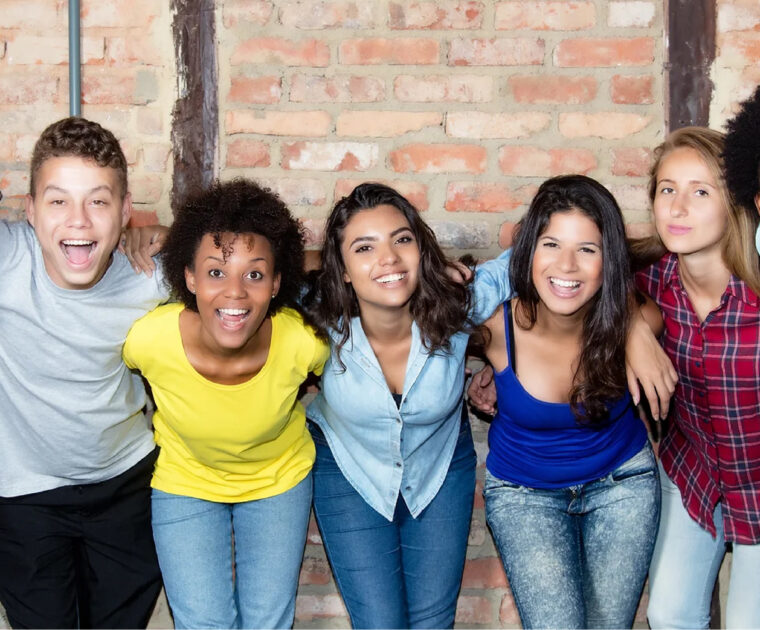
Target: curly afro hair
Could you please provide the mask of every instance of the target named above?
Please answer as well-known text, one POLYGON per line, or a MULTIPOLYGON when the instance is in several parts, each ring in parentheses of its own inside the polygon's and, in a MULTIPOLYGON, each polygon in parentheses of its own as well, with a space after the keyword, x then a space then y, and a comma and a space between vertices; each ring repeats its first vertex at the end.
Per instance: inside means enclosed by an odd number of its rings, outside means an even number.
POLYGON ((727 132, 725 139, 724 160, 725 177, 727 185, 737 202, 753 213, 756 213, 755 198, 760 190, 760 85, 751 97, 741 104, 739 112, 726 124, 727 132))
POLYGON ((175 297, 191 310, 197 311, 196 296, 186 287, 185 268, 192 268, 197 250, 204 235, 212 234, 216 245, 227 257, 221 235, 225 233, 262 235, 269 241, 274 254, 275 272, 281 274, 280 289, 269 305, 268 315, 272 315, 285 305, 300 311, 297 301, 303 285, 304 247, 303 228, 276 194, 252 181, 240 178, 227 182, 216 182, 208 189, 189 199, 179 211, 171 227, 162 255, 167 280, 175 297))

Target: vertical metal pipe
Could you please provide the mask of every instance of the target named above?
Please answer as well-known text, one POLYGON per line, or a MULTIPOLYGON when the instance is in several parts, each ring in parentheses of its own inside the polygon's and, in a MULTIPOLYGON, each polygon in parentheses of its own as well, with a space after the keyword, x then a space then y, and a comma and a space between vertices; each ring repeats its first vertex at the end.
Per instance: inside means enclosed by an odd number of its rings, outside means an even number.
POLYGON ((71 116, 81 116, 81 65, 80 42, 80 4, 79 0, 69 0, 68 5, 69 59, 69 100, 70 106, 69 110, 71 116))

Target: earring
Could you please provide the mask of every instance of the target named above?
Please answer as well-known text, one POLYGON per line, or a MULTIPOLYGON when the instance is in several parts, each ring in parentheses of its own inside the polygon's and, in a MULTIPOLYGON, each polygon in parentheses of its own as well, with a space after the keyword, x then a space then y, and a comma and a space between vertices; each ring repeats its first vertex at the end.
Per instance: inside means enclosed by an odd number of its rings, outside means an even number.
POLYGON ((275 293, 273 293, 271 297, 272 297, 273 300, 275 298, 277 294, 275 293))
POLYGON ((190 292, 194 295, 195 295, 195 289, 189 289, 190 292))
POLYGON ((758 254, 760 254, 760 226, 758 226, 755 236, 755 244, 758 254))

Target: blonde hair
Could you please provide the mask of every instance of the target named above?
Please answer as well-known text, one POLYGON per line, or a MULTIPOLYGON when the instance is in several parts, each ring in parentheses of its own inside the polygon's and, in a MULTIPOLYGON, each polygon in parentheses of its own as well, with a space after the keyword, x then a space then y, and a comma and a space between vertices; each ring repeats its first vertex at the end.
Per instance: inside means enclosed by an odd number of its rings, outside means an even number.
MULTIPOLYGON (((672 152, 678 149, 687 148, 696 151, 712 174, 716 182, 721 200, 727 210, 727 226, 721 241, 722 260, 730 272, 748 284, 755 293, 760 295, 760 261, 754 243, 754 237, 758 224, 758 213, 748 211, 736 202, 726 186, 723 161, 724 141, 724 134, 704 127, 685 127, 670 133, 663 142, 654 150, 654 160, 651 168, 648 189, 650 202, 654 202, 657 186, 657 174, 663 160, 672 152)), ((635 246, 639 251, 652 252, 657 249, 657 242, 661 253, 666 251, 659 238, 655 235, 656 242, 646 239, 635 246)))

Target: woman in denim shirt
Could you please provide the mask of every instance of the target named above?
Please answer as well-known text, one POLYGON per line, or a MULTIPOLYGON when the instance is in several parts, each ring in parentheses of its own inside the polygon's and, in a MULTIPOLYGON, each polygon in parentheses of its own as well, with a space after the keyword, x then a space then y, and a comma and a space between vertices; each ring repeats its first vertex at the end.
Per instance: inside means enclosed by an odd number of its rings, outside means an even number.
POLYGON ((450 280, 446 272, 447 262, 433 234, 410 203, 395 190, 379 184, 362 184, 337 204, 327 222, 322 268, 317 289, 317 317, 329 332, 332 349, 323 374, 321 391, 307 410, 317 451, 314 473, 314 508, 328 557, 354 627, 441 628, 452 627, 465 557, 474 490, 476 457, 462 400, 468 318, 479 324, 508 296, 508 253, 477 268, 470 289, 450 280))

